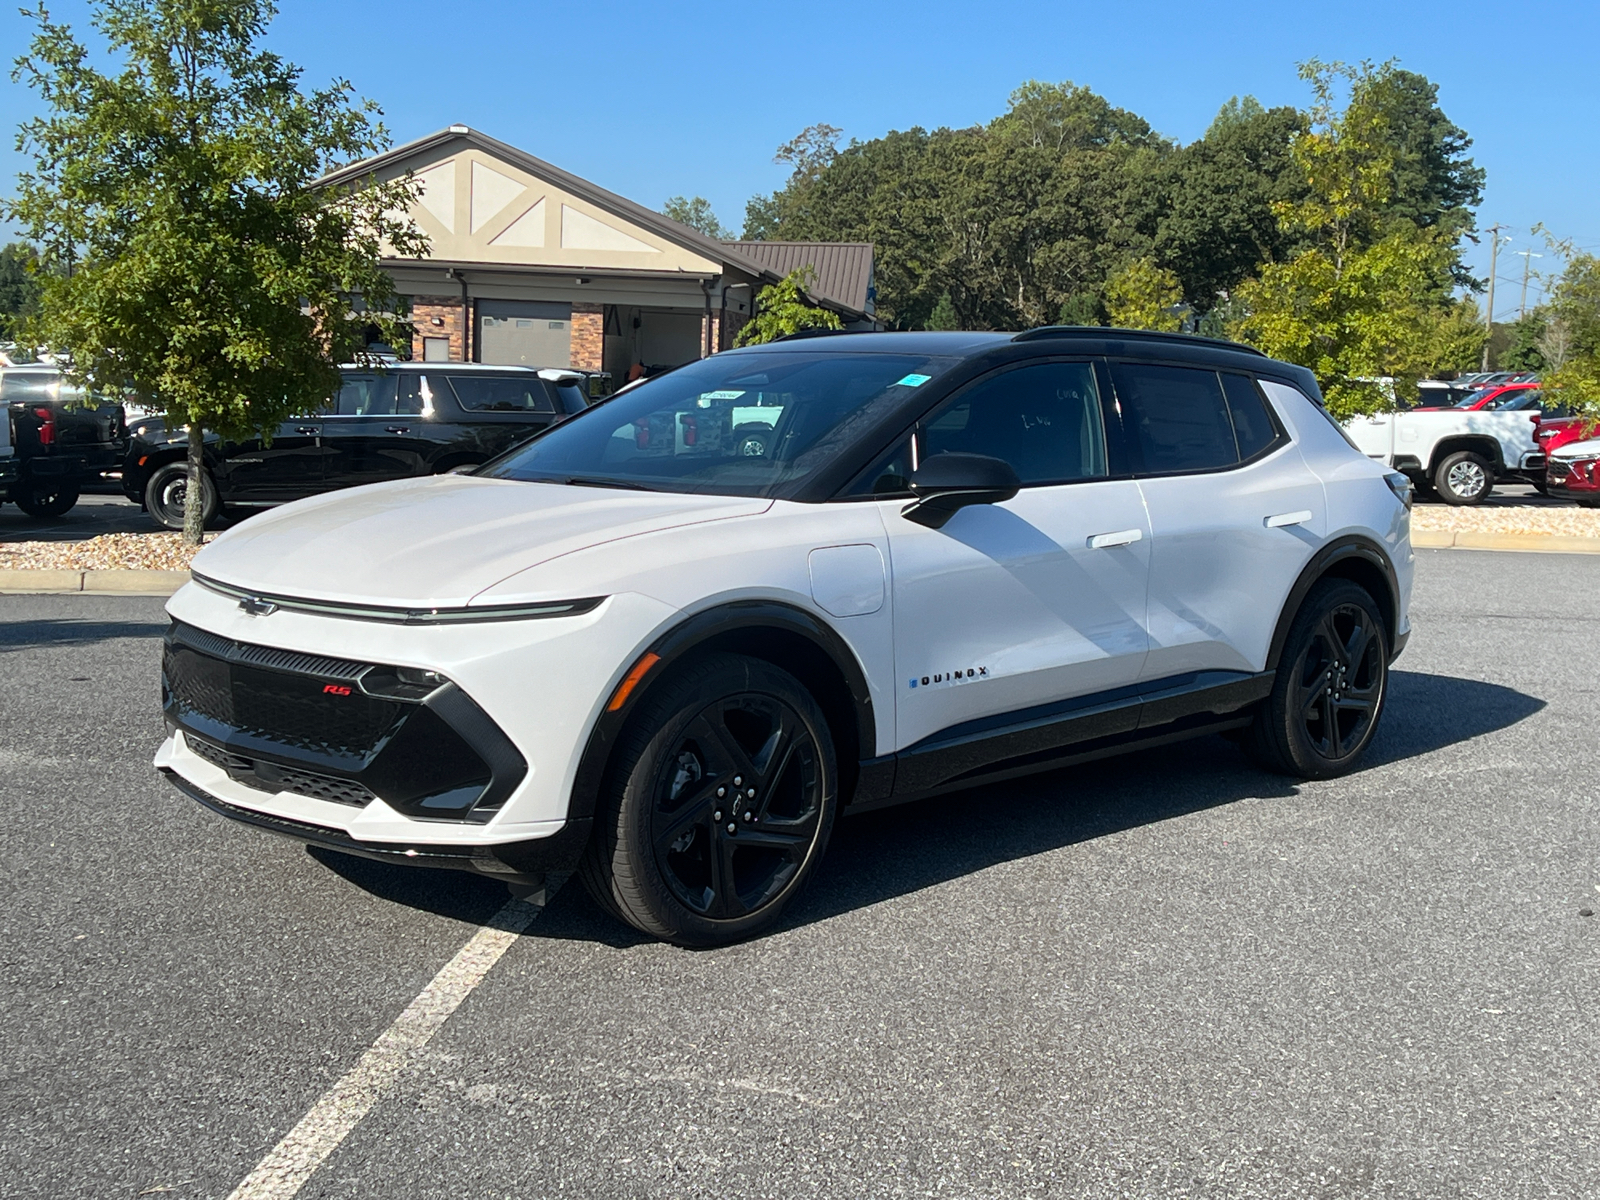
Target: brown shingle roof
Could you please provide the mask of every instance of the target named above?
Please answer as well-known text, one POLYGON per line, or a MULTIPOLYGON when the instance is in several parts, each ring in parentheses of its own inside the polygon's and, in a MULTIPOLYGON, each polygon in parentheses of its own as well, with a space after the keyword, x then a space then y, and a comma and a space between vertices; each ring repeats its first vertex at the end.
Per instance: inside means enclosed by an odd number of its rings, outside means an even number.
POLYGON ((809 265, 815 274, 809 291, 815 299, 839 305, 864 314, 872 314, 873 248, 871 243, 796 242, 792 241, 738 241, 725 243, 747 259, 753 260, 779 276, 786 276, 800 267, 809 265))

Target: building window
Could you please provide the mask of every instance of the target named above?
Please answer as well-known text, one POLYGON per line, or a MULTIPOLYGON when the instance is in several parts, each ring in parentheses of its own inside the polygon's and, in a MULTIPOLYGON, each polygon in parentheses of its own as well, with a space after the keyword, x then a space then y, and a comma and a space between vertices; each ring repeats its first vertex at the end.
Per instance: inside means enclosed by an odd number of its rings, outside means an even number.
POLYGON ((423 362, 446 362, 450 361, 449 337, 423 337, 423 362))

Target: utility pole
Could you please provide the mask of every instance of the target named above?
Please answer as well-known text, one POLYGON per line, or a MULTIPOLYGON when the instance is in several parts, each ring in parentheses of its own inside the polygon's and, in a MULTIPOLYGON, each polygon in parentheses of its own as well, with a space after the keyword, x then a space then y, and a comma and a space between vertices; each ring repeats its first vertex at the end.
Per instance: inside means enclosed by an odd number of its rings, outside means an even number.
POLYGON ((1500 236, 1501 225, 1497 223, 1489 229, 1491 236, 1491 257, 1487 298, 1486 325, 1486 339, 1484 344, 1481 369, 1485 371, 1489 370, 1490 341, 1492 337, 1495 296, 1495 281, 1498 250, 1501 241, 1500 236))
POLYGON ((1528 251, 1519 251, 1518 253, 1524 257, 1524 272, 1522 281, 1521 296, 1519 307, 1519 320, 1526 318, 1526 299, 1531 261, 1531 257, 1542 257, 1542 255, 1528 251))

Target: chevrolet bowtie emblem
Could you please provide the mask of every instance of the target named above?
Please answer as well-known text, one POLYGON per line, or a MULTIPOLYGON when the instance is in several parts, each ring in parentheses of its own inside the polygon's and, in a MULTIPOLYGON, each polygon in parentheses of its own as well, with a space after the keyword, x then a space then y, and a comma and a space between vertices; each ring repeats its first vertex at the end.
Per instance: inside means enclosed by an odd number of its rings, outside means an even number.
POLYGON ((240 610, 252 616, 267 616, 277 611, 278 607, 275 603, 256 597, 245 597, 238 602, 240 610))

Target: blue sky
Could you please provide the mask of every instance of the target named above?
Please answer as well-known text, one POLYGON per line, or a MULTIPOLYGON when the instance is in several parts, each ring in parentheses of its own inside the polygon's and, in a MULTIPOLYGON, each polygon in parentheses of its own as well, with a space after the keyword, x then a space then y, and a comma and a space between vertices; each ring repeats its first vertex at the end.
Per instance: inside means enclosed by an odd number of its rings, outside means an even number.
MULTIPOLYGON (((1350 60, 1396 58, 1440 84, 1442 107, 1475 141, 1473 154, 1489 175, 1480 226, 1501 222, 1515 239, 1501 251, 1497 315, 1514 317, 1524 250, 1546 250, 1529 228, 1538 222, 1586 247, 1600 249, 1600 143, 1595 134, 1600 7, 1594 0, 1525 0, 1519 5, 1350 0, 1331 6, 1278 3, 1014 3, 1009 0, 833 5, 574 3, 389 0, 382 6, 345 0, 284 0, 269 45, 305 69, 308 84, 343 76, 381 105, 397 142, 462 121, 651 207, 673 194, 704 194, 725 224, 738 228, 748 196, 780 186, 786 172, 771 161, 774 148, 806 125, 824 120, 863 140, 897 127, 979 124, 1002 111, 1010 90, 1028 78, 1085 84, 1183 142, 1201 135, 1219 106, 1234 94, 1253 94, 1267 105, 1308 102, 1294 64, 1309 57, 1350 60)), ((0 85, 0 126, 11 129, 36 108, 32 93, 8 80, 0 85)), ((0 44, 8 58, 24 49, 30 26, 9 5, 0 16, 0 44)), ((7 142, 0 151, 0 183, 6 191, 22 161, 7 142)), ((86 25, 86 4, 60 0, 51 11, 75 25, 86 25)), ((1483 272, 1486 244, 1472 256, 1483 272)))

